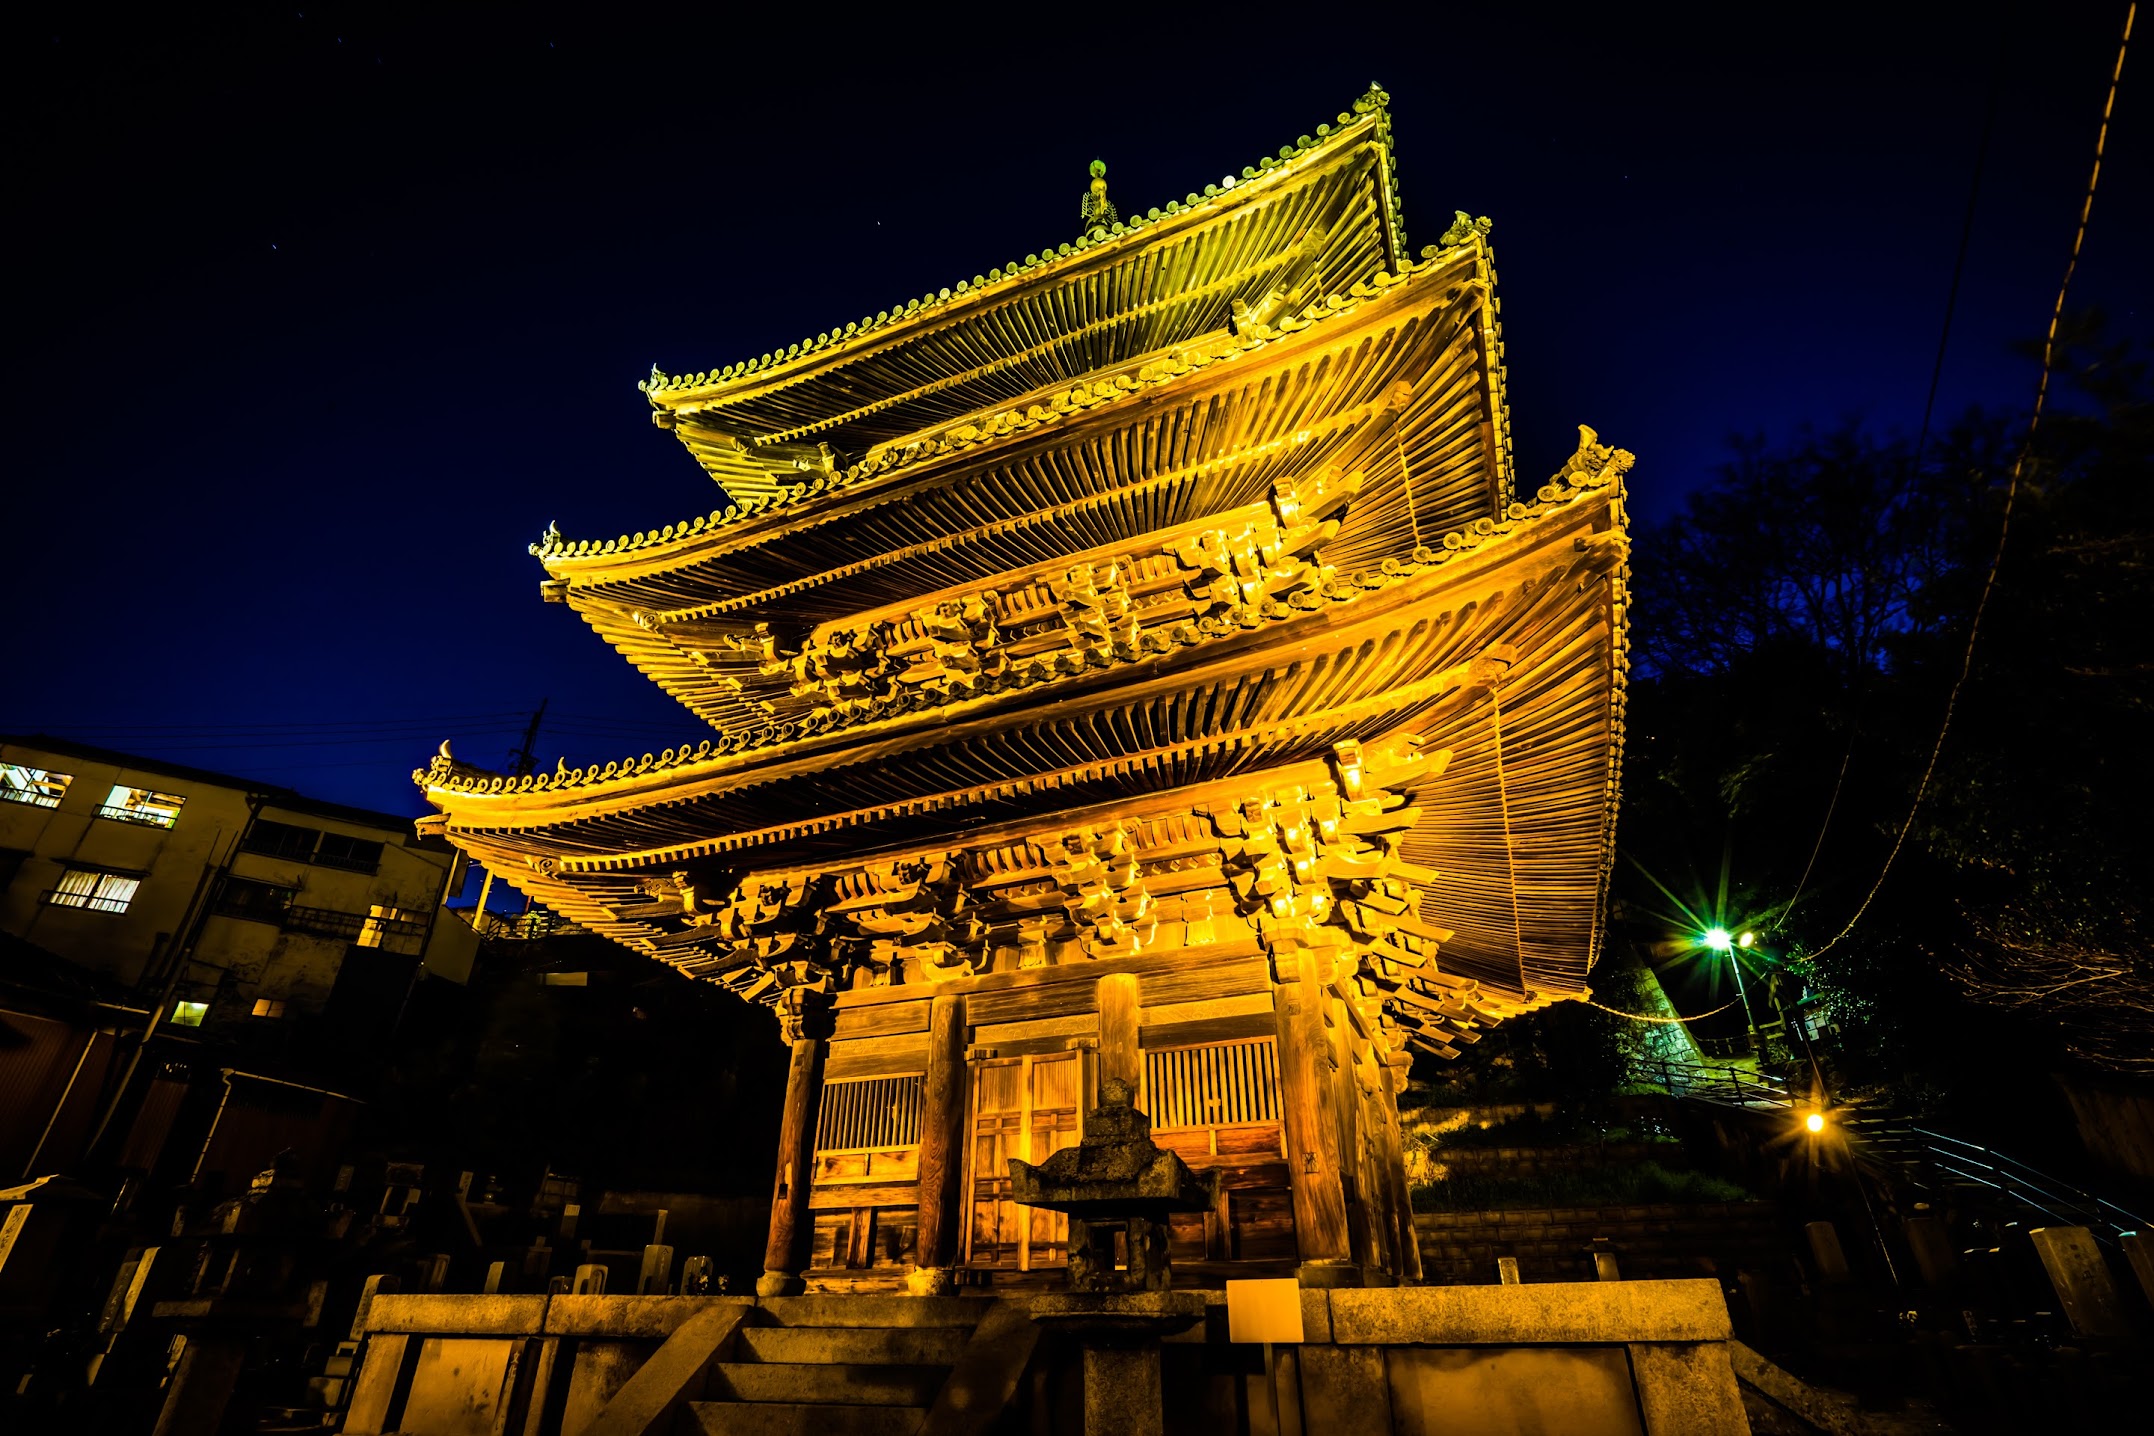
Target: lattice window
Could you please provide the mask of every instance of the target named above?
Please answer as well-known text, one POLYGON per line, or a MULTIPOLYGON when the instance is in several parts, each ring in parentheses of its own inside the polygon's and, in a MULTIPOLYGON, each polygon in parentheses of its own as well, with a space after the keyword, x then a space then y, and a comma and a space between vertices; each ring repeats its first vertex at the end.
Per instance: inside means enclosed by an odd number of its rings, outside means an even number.
POLYGON ((76 867, 63 873, 57 887, 45 895, 45 901, 53 906, 83 908, 93 911, 114 914, 126 912, 141 882, 137 876, 76 867))
POLYGON ((918 1145, 923 1076, 911 1075, 832 1081, 823 1086, 816 1137, 816 1152, 878 1151, 918 1145))
POLYGON ((1189 1047, 1147 1050, 1143 1107, 1152 1118, 1154 1131, 1163 1131, 1278 1122, 1280 1111, 1275 1039, 1267 1036, 1189 1047))

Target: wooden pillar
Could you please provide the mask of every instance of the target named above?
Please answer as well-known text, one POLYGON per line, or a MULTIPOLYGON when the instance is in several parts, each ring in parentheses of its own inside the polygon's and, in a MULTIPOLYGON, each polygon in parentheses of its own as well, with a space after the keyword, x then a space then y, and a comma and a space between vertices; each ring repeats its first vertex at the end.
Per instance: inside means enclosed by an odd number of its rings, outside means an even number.
POLYGON ((924 1079, 920 1136, 916 1264, 907 1277, 907 1290, 915 1295, 943 1295, 952 1292, 964 1214, 961 1188, 964 1148, 965 1086, 965 1042, 964 997, 945 993, 931 999, 928 1068, 924 1079))
POLYGON ((1291 1199, 1304 1285, 1346 1285, 1352 1282, 1345 1199, 1338 1160, 1336 1124, 1326 1090, 1330 1075, 1320 987, 1315 980, 1315 954, 1297 945, 1283 945, 1273 953, 1275 1010, 1281 1109, 1289 1169, 1291 1199))
POLYGON ((813 1000, 818 996, 796 989, 780 1013, 782 1029, 791 1039, 791 1052, 764 1269, 757 1283, 758 1296, 797 1295, 806 1289, 801 1275, 807 1267, 813 1228, 808 1204, 812 1189, 815 1132, 827 1045, 824 1003, 813 1000))
POLYGON ((1358 1058, 1359 1040, 1352 1031, 1344 1002, 1327 992, 1325 998, 1332 1019, 1327 1028, 1342 1183, 1346 1204, 1349 1249, 1353 1263, 1364 1271, 1384 1268, 1384 1249, 1376 1215, 1374 1196, 1369 1187, 1364 1134, 1362 1072, 1358 1058))
POLYGON ((1134 973, 1117 973, 1100 978, 1096 985, 1096 999, 1100 1023, 1100 1082, 1118 1078, 1130 1084, 1133 1092, 1142 1091, 1143 1065, 1139 1039, 1141 1001, 1139 980, 1134 973))
POLYGON ((1382 1155, 1386 1178, 1391 1190, 1390 1204, 1397 1230, 1396 1245, 1399 1261, 1394 1274, 1403 1282, 1420 1282, 1424 1275, 1411 1203, 1410 1187, 1404 1171, 1402 1126, 1397 1101, 1411 1060, 1406 1053, 1392 1053, 1381 1067, 1381 1098, 1384 1137, 1382 1155))

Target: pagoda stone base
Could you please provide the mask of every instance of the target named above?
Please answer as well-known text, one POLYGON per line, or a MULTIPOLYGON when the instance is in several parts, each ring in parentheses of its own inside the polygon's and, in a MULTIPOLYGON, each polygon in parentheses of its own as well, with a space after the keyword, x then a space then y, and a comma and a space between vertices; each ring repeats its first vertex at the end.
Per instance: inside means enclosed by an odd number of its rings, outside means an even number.
POLYGON ((1429 1436, 1458 1429, 1465 1412, 1475 1432, 1730 1436, 1749 1432, 1730 1352, 1730 1322, 1717 1282, 1689 1280, 1302 1290, 1304 1342, 1277 1350, 1278 1419, 1259 1347, 1229 1343, 1223 1291, 1195 1289, 1091 1299, 1136 1303, 1139 1317, 1175 1316, 1139 1341, 1097 1341, 1069 1327, 1074 1296, 947 1298, 861 1295, 800 1298, 426 1295, 377 1297, 367 1311, 343 1430, 353 1436, 396 1430, 418 1436, 473 1429, 472 1422, 544 1436, 594 1429, 713 1431, 790 1428, 844 1431, 864 1407, 929 1436, 988 1432, 1016 1405, 1015 1428, 1074 1436, 1099 1429, 1132 1401, 1162 1412, 1166 1429, 1317 1433, 1327 1436, 1429 1436))

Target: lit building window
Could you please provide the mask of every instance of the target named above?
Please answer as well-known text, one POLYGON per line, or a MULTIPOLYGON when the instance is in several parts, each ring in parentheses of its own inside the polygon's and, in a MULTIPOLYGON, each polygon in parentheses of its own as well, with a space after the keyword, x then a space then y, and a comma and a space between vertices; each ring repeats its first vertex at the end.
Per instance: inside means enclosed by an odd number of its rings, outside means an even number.
POLYGON ((170 1021, 172 1025, 182 1027, 200 1027, 205 1019, 209 1003, 202 1001, 179 1000, 175 1004, 170 1021))
POLYGON ((62 874, 58 887, 44 895, 46 902, 52 906, 83 908, 99 912, 117 914, 126 912, 141 883, 136 876, 85 868, 75 868, 62 874))
POLYGON ((423 915, 409 913, 397 907, 376 904, 370 906, 369 916, 364 920, 355 942, 358 946, 375 948, 386 947, 399 948, 405 941, 414 941, 423 937, 425 928, 423 915))
POLYGON ((186 800, 184 796, 164 793, 115 784, 98 814, 106 818, 163 828, 173 827, 186 800))
POLYGON ((0 800, 18 802, 45 808, 57 807, 72 781, 72 775, 8 763, 0 765, 0 800))
POLYGON ((256 1018, 279 1019, 285 1015, 286 1001, 281 999, 257 998, 253 1005, 251 1015, 256 1018))

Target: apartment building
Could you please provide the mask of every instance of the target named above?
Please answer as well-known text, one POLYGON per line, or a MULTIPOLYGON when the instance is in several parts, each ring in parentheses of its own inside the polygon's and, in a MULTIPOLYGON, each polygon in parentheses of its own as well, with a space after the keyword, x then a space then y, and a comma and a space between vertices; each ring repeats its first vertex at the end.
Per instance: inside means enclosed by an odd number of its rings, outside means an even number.
POLYGON ((341 1085, 389 1035, 419 973, 464 982, 478 950, 468 923, 444 913, 443 898, 462 884, 463 858, 442 840, 418 838, 409 819, 309 798, 293 790, 52 737, 0 738, 0 1094, 19 1120, 0 1117, 0 1180, 10 1163, 48 1165, 55 1153, 77 1153, 113 1111, 137 1112, 158 1079, 197 1085, 225 1066, 341 1085), (149 1063, 137 1059, 145 1028, 155 1035, 149 1063))

